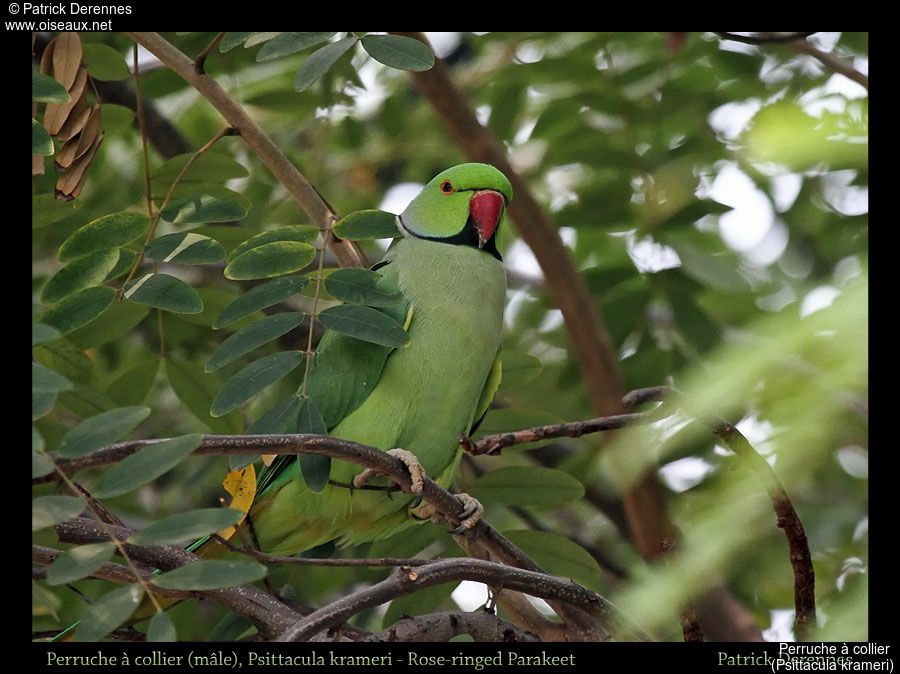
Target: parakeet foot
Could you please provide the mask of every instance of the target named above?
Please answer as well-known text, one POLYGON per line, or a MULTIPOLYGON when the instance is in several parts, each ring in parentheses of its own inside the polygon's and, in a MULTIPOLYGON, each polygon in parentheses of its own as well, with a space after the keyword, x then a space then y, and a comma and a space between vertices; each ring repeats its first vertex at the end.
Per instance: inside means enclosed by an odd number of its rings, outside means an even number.
POLYGON ((463 509, 456 517, 461 520, 460 525, 453 529, 451 529, 449 533, 456 535, 473 528, 480 520, 484 511, 482 504, 476 499, 465 493, 458 493, 454 496, 463 503, 463 509))
MULTIPOLYGON (((421 503, 424 485, 423 479, 425 472, 423 467, 414 454, 406 450, 399 448, 388 450, 386 453, 398 459, 405 464, 410 474, 411 482, 411 491, 416 497, 416 499, 411 507, 416 508, 421 503)), ((360 488, 379 473, 370 468, 367 468, 362 472, 353 478, 353 487, 360 488)))

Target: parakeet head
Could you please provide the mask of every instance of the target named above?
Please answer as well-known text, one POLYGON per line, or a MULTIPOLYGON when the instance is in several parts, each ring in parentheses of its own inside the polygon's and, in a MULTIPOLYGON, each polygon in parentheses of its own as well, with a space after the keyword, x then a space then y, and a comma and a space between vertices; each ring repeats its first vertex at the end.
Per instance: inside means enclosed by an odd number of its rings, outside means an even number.
POLYGON ((505 209, 512 197, 512 188, 507 178, 493 166, 479 163, 466 163, 448 169, 438 174, 424 187, 422 191, 397 218, 399 226, 404 235, 457 245, 464 245, 482 249, 500 260, 495 239, 498 226, 505 209))

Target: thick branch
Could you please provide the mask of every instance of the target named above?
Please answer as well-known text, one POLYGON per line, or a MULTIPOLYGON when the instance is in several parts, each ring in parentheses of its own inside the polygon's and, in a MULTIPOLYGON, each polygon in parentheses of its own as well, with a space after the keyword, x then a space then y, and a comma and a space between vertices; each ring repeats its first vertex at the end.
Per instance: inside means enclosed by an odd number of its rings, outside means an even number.
POLYGON ((342 598, 316 611, 289 628, 279 637, 278 641, 305 641, 322 630, 339 625, 364 609, 379 605, 399 596, 451 581, 470 580, 529 594, 534 596, 573 604, 603 622, 618 640, 650 640, 603 598, 571 581, 552 577, 545 574, 513 568, 483 560, 467 558, 440 559, 416 568, 401 568, 384 580, 370 587, 342 598))
POLYGON ((191 85, 213 105, 230 125, 239 130, 241 136, 297 201, 312 221, 322 232, 328 232, 326 242, 342 267, 360 266, 360 260, 351 243, 337 238, 331 232, 331 226, 337 216, 313 187, 260 127, 244 110, 212 77, 198 71, 193 61, 158 34, 147 32, 128 32, 129 36, 154 55, 165 65, 191 85))

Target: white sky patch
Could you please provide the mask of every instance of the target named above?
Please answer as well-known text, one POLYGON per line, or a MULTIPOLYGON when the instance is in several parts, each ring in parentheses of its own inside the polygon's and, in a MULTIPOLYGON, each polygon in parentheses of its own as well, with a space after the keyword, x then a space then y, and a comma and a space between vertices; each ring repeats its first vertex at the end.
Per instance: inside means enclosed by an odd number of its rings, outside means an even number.
POLYGON ((803 298, 800 308, 800 316, 804 317, 832 304, 833 300, 840 294, 838 289, 830 285, 828 286, 821 286, 812 290, 803 298))
POLYGON ((770 611, 770 627, 762 631, 762 635, 765 640, 769 642, 794 642, 795 638, 793 633, 794 611, 791 609, 778 609, 770 611))
POLYGON ((421 191, 424 185, 419 183, 400 183, 390 187, 387 191, 378 207, 378 209, 391 213, 398 214, 402 213, 408 205, 421 191))
POLYGON ((452 592, 451 597, 463 611, 471 612, 485 604, 488 598, 487 586, 482 583, 464 580, 460 582, 456 589, 452 592))
POLYGON ((706 196, 733 209, 719 216, 720 232, 725 243, 735 250, 742 252, 747 251, 757 246, 762 241, 772 224, 774 213, 772 205, 767 197, 735 163, 729 162, 723 164, 708 190, 706 196))
POLYGON ((714 468, 710 463, 699 457, 685 457, 662 466, 658 472, 665 483, 674 491, 683 492, 700 483, 714 468))

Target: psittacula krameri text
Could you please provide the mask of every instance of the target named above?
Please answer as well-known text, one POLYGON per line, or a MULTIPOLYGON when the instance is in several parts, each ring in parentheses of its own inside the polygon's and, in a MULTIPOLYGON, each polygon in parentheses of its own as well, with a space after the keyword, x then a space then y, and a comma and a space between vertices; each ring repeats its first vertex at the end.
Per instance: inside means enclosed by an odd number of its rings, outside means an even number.
MULTIPOLYGON (((366 344, 346 335, 329 331, 319 343, 304 392, 318 404, 329 435, 384 449, 403 448, 416 457, 428 476, 445 486, 452 480, 460 459, 459 436, 468 433, 488 408, 500 379, 499 363, 506 280, 496 240, 498 226, 512 195, 510 183, 500 171, 486 164, 466 163, 446 170, 435 176, 396 219, 399 233, 377 272, 403 295, 409 345, 393 349, 366 344)), ((301 476, 297 457, 281 457, 261 475, 257 495, 248 515, 260 550, 274 554, 295 554, 333 539, 352 544, 385 538, 414 521, 409 512, 413 496, 348 488, 361 467, 339 460, 332 461, 329 484, 314 494, 301 476)))

